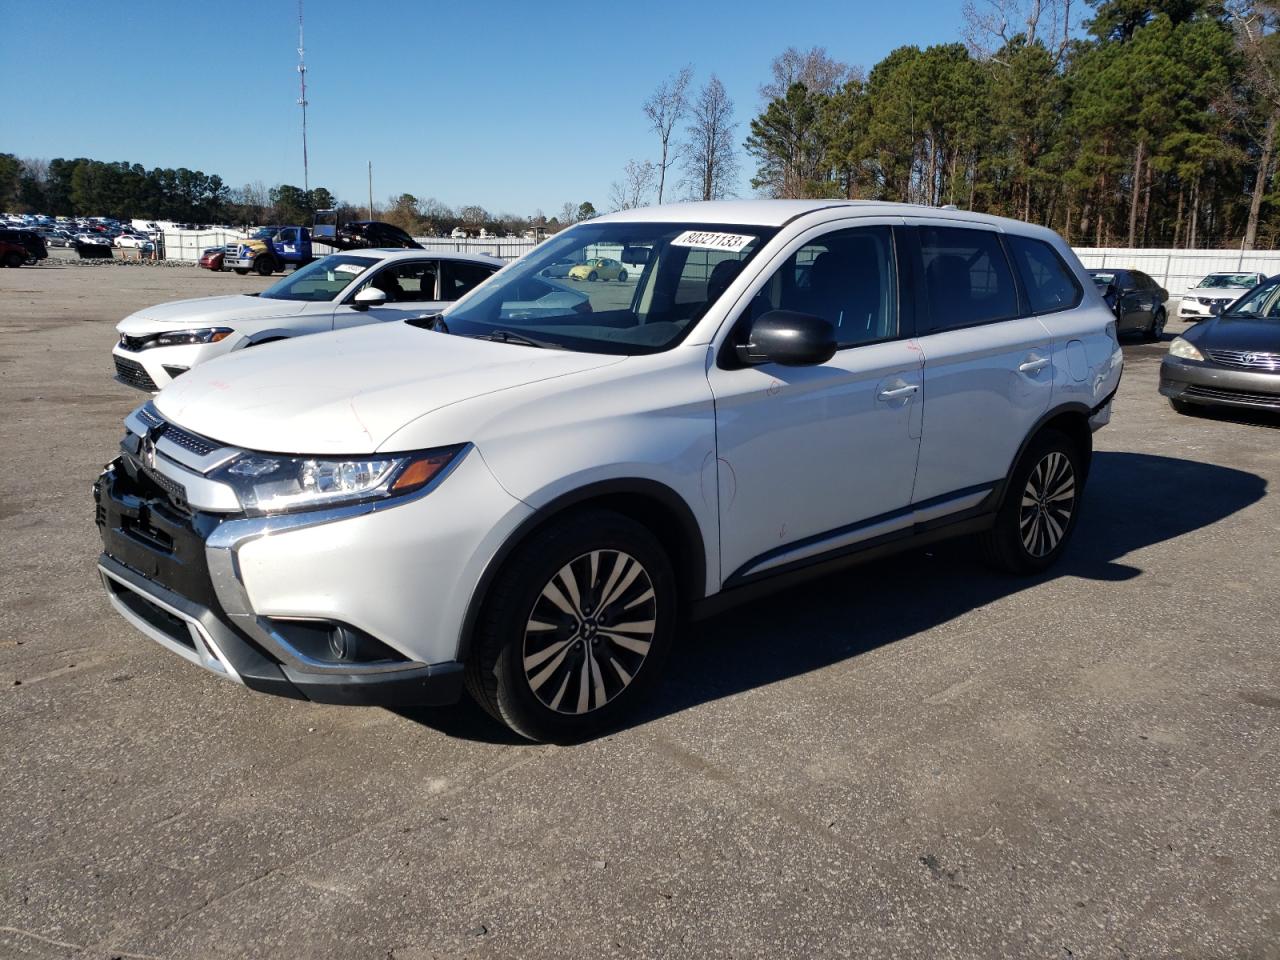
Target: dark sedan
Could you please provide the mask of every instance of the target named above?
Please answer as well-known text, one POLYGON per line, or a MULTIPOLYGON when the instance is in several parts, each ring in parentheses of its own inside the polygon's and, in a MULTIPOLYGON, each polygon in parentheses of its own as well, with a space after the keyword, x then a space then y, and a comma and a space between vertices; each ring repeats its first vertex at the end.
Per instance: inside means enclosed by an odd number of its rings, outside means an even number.
POLYGON ((1161 339, 1167 317, 1166 303, 1169 293, 1147 274, 1134 269, 1094 269, 1088 271, 1095 285, 1117 318, 1117 334, 1140 333, 1147 342, 1161 339))
POLYGON ((1196 406, 1219 406, 1280 411, 1280 276, 1255 288, 1219 315, 1190 329, 1173 340, 1161 366, 1159 390, 1180 413, 1191 413, 1196 406))

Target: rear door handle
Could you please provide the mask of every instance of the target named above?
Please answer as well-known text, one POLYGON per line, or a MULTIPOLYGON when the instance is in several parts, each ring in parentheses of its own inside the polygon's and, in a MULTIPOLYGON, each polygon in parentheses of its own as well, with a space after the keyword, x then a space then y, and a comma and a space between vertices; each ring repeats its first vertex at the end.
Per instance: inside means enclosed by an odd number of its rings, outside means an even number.
POLYGON ((1018 368, 1019 372, 1029 374, 1037 372, 1048 366, 1051 361, 1047 358, 1042 357, 1022 362, 1018 368))
POLYGON ((918 385, 909 384, 900 387, 883 390, 877 394, 877 399, 884 401, 898 399, 910 396, 919 390, 918 385))

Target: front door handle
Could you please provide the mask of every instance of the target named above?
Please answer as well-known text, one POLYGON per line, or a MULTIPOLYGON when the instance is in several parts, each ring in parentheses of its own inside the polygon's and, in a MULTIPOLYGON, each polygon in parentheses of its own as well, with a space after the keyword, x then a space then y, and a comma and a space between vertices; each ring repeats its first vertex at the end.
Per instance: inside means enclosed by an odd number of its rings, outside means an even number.
POLYGON ((1019 365, 1018 370, 1025 374, 1029 374, 1037 372, 1048 366, 1051 360, 1042 357, 1025 361, 1019 365))
POLYGON ((904 398, 913 394, 919 390, 918 385, 909 384, 903 386, 882 390, 877 395, 877 399, 885 401, 904 398))

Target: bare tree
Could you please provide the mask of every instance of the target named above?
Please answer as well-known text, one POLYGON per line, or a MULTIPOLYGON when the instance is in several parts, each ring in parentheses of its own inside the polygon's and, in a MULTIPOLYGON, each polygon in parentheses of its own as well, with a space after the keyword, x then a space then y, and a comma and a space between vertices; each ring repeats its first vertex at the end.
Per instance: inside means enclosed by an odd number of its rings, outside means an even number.
POLYGON ((1053 54, 1055 61, 1060 61, 1069 43, 1071 31, 1075 25, 1072 19, 1073 0, 965 0, 962 9, 964 24, 962 30, 966 44, 973 54, 982 59, 989 59, 1020 34, 1030 46, 1038 41, 1053 54))
POLYGON ((687 90, 693 75, 693 66, 686 66, 671 77, 664 80, 643 105, 643 112, 650 122, 651 128, 659 136, 661 147, 661 158, 657 166, 658 174, 658 185, 657 200, 660 205, 663 201, 666 173, 676 160, 672 147, 673 131, 687 110, 687 90))
POLYGON ((571 225, 577 221, 577 217, 578 205, 567 201, 562 205, 559 217, 559 221, 562 225, 567 226, 571 225))
POLYGON ((802 51, 794 47, 789 47, 771 62, 772 81, 763 85, 758 89, 765 103, 783 97, 794 83, 802 83, 813 93, 834 94, 846 80, 856 77, 860 78, 861 71, 829 56, 825 48, 816 46, 807 51, 802 51))
POLYGON ((634 209, 646 205, 657 180, 657 167, 650 161, 638 162, 632 158, 625 166, 622 181, 616 181, 611 185, 610 202, 614 210, 634 209))
POLYGON ((690 191, 694 198, 704 200, 721 199, 731 194, 738 167, 733 136, 736 125, 733 119, 734 104, 718 77, 713 74, 691 105, 691 116, 687 131, 685 170, 690 191))

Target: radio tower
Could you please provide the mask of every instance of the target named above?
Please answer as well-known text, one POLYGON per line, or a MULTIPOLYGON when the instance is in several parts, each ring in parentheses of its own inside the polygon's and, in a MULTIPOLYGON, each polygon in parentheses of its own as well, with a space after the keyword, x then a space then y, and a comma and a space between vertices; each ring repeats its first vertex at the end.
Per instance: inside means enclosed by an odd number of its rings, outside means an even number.
POLYGON ((309 193, 309 178, 307 144, 307 123, 306 114, 308 103, 306 95, 306 72, 303 27, 303 0, 298 0, 298 14, 299 44, 297 50, 299 58, 297 69, 300 79, 300 96, 298 100, 302 113, 302 136, 304 179, 304 192, 309 193))

